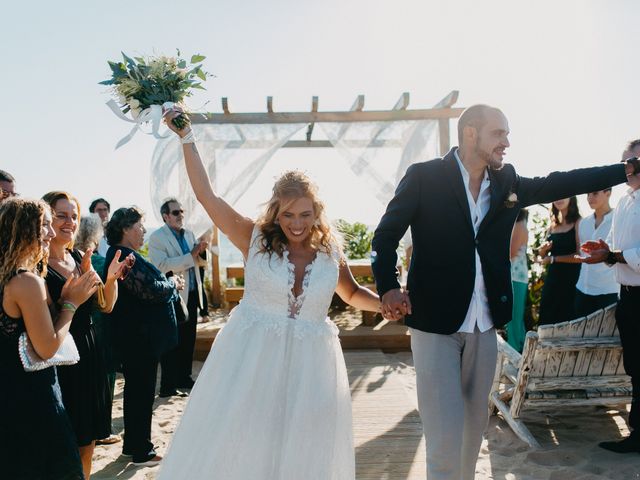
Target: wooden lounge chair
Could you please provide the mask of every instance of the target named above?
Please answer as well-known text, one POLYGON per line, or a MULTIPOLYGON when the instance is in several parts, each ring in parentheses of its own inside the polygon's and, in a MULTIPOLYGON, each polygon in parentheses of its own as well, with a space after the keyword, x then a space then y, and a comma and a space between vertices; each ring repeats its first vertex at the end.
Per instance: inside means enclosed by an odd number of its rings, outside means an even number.
POLYGON ((559 407, 581 405, 615 405, 631 403, 631 382, 624 370, 619 335, 615 321, 615 304, 586 317, 554 325, 540 326, 537 332, 531 331, 527 332, 522 355, 499 336, 497 368, 490 398, 490 410, 494 415, 498 410, 518 437, 533 447, 539 447, 538 443, 520 418, 522 410, 535 407, 559 407))

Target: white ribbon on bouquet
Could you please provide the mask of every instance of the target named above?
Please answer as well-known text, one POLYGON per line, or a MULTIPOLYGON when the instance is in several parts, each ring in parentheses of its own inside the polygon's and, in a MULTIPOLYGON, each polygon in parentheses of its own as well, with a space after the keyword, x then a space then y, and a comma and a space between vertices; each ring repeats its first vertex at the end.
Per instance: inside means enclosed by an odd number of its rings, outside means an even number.
POLYGON ((163 112, 175 106, 173 102, 166 102, 161 105, 152 105, 148 108, 144 110, 134 119, 127 117, 121 110, 120 106, 113 100, 109 100, 106 104, 113 112, 117 116, 124 121, 135 124, 130 133, 121 139, 114 148, 117 149, 130 141, 138 130, 140 129, 143 123, 151 122, 151 132, 147 133, 152 135, 157 139, 166 138, 169 132, 162 135, 158 132, 163 116, 163 112))

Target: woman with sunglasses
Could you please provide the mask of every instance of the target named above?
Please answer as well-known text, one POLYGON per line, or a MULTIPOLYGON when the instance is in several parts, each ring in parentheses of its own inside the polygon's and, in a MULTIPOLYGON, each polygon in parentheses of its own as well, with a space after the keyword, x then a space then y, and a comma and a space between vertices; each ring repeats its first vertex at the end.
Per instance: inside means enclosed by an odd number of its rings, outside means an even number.
MULTIPOLYGON (((80 360, 77 364, 58 368, 58 373, 64 404, 74 428, 86 479, 90 478, 92 457, 96 440, 109 437, 111 429, 111 407, 112 399, 103 351, 96 336, 91 313, 97 308, 105 312, 111 311, 117 298, 117 278, 121 275, 122 264, 119 253, 109 264, 108 272, 103 285, 98 277, 97 283, 98 289, 103 289, 104 299, 96 296, 78 306, 70 331, 78 348, 80 360), (102 299, 101 305, 95 305, 102 299)), ((58 302, 64 283, 71 277, 93 270, 91 263, 92 249, 88 249, 86 253, 73 248, 80 220, 80 207, 76 198, 64 191, 53 191, 43 195, 43 200, 48 203, 53 211, 52 225, 56 235, 51 242, 46 283, 52 302, 58 302)))
POLYGON ((0 378, 2 382, 2 393, 0 397, 0 478, 16 480, 38 479, 57 480, 79 480, 85 478, 72 425, 63 405, 55 366, 28 372, 22 366, 18 348, 18 339, 25 331, 37 354, 44 360, 51 358, 61 346, 75 320, 74 311, 95 293, 98 277, 95 271, 74 274, 66 280, 61 290, 59 304, 47 305, 48 295, 43 278, 46 274, 46 266, 51 240, 55 238, 50 207, 44 202, 11 198, 0 205, 0 285, 0 378))
POLYGON ((113 329, 114 347, 121 362, 125 382, 124 389, 124 427, 123 455, 132 457, 134 465, 147 466, 157 465, 162 459, 157 455, 151 440, 151 425, 156 383, 158 361, 162 355, 177 345, 177 328, 173 303, 179 300, 178 289, 185 286, 177 277, 170 280, 137 252, 144 244, 145 229, 142 212, 135 207, 116 209, 105 228, 107 240, 110 246, 106 256, 106 263, 112 260, 119 249, 127 258, 127 274, 120 279, 119 299, 110 315, 113 329))

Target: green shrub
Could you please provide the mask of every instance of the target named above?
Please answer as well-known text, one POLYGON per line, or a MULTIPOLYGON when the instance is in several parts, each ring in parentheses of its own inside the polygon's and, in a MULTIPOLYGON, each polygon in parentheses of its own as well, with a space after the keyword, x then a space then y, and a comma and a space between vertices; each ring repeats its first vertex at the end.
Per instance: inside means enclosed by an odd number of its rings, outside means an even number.
POLYGON ((373 232, 371 232, 365 224, 357 222, 352 224, 342 219, 336 221, 336 226, 343 238, 343 246, 345 255, 349 259, 361 259, 369 257, 371 249, 371 241, 373 237, 373 232))

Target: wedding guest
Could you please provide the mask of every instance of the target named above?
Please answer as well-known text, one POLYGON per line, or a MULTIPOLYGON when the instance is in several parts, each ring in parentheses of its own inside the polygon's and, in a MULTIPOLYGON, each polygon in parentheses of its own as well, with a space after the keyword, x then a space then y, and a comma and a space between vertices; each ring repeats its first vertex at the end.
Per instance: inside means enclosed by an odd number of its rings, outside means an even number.
POLYGON ((631 377, 632 387, 632 399, 628 422, 631 433, 622 440, 600 442, 599 447, 618 453, 640 453, 640 348, 640 322, 638 321, 640 309, 640 160, 640 138, 629 143, 622 156, 623 160, 636 165, 633 174, 628 176, 627 184, 629 188, 618 204, 613 215, 610 234, 607 240, 589 241, 582 245, 582 250, 589 256, 583 260, 588 264, 604 263, 613 268, 617 282, 620 284, 620 296, 616 311, 616 322, 619 330, 623 351, 623 360, 626 373, 631 377))
MULTIPOLYGON (((94 213, 98 215, 101 221, 103 226, 109 219, 110 209, 110 205, 108 201, 103 198, 99 198, 92 201, 89 207, 89 212, 94 213)), ((106 237, 103 236, 100 240, 98 247, 96 251, 100 256, 105 257, 109 246, 107 242, 106 237)))
MULTIPOLYGON (((92 250, 91 263, 93 269, 101 276, 104 270, 105 258, 97 252, 98 245, 104 237, 103 223, 102 218, 95 214, 82 216, 76 237, 74 246, 80 251, 88 252, 92 250)), ((105 361, 110 390, 112 398, 114 394, 116 376, 117 362, 113 353, 112 344, 112 337, 110 323, 98 308, 92 312, 92 317, 97 339, 97 344, 102 349, 105 361)), ((113 434, 113 426, 110 435, 105 438, 96 440, 96 445, 104 445, 116 443, 121 440, 120 436, 113 434)), ((109 408, 111 418, 112 403, 109 408)))
POLYGON ((524 320, 526 301, 528 290, 528 270, 527 255, 528 233, 527 223, 528 217, 528 211, 521 208, 512 231, 510 248, 511 268, 511 274, 513 290, 513 303, 511 320, 505 327, 507 334, 507 340, 510 345, 519 352, 521 352, 524 344, 526 329, 524 320))
POLYGON ((580 271, 580 265, 575 262, 575 255, 579 248, 577 229, 581 216, 579 211, 576 196, 554 201, 550 210, 551 216, 551 223, 546 243, 539 250, 543 265, 548 265, 547 273, 542 290, 539 315, 539 325, 554 324, 574 319, 576 317, 574 309, 576 285, 580 271))
POLYGON ((415 164, 409 167, 375 232, 372 244, 373 268, 377 289, 382 296, 382 310, 385 318, 392 320, 403 318, 411 330, 411 343, 416 373, 419 409, 426 435, 428 480, 473 479, 478 455, 488 418, 488 398, 493 380, 497 355, 496 330, 510 320, 512 313, 512 288, 509 265, 509 244, 513 226, 520 208, 611 186, 623 182, 634 169, 632 164, 580 169, 568 172, 553 172, 546 177, 528 178, 519 176, 512 165, 502 163, 509 144, 509 122, 500 110, 486 105, 474 105, 464 111, 458 122, 459 145, 443 157, 415 164), (407 228, 412 228, 413 252, 407 283, 408 292, 401 289, 397 276, 397 247, 407 228))
POLYGON ((44 280, 50 242, 55 237, 50 207, 44 202, 11 198, 0 205, 0 328, 0 377, 3 389, 0 399, 0 436, 2 443, 0 450, 0 478, 16 480, 44 479, 55 480, 80 480, 84 477, 74 431, 63 404, 55 366, 26 373, 19 357, 18 339, 25 331, 37 355, 46 360, 50 359, 60 347, 68 334, 76 308, 90 298, 96 290, 97 275, 93 270, 69 278, 65 283, 59 296, 60 302, 50 309, 47 303, 48 296, 44 280))
POLYGON ((178 306, 186 305, 184 320, 178 323, 178 345, 175 351, 167 352, 161 363, 162 369, 160 396, 165 397, 181 394, 178 389, 189 389, 193 387, 194 382, 191 376, 196 334, 198 309, 202 306, 202 288, 198 267, 201 263, 200 254, 206 249, 206 243, 196 240, 194 233, 185 226, 184 208, 176 198, 169 198, 159 207, 164 224, 150 235, 148 249, 150 261, 164 274, 181 275, 185 282, 185 288, 181 293, 182 301, 178 306))
POLYGON ((109 317, 113 328, 114 347, 121 362, 124 379, 124 428, 123 455, 132 457, 133 464, 150 466, 157 465, 162 459, 157 454, 151 441, 151 428, 158 362, 162 355, 177 346, 177 332, 176 319, 173 305, 179 298, 175 280, 170 280, 137 252, 144 244, 145 230, 142 211, 135 207, 116 209, 106 226, 106 235, 110 247, 105 258, 108 263, 120 250, 125 257, 135 259, 128 275, 120 280, 119 299, 109 317))
MULTIPOLYGON (((70 329, 80 355, 80 360, 76 365, 58 367, 58 372, 63 402, 71 420, 79 447, 85 478, 90 479, 92 457, 96 439, 108 438, 111 428, 111 407, 112 399, 103 352, 96 335, 93 320, 94 303, 99 300, 98 296, 79 304, 70 329)), ((47 267, 46 283, 48 292, 52 302, 59 302, 65 281, 74 276, 93 270, 91 263, 92 250, 82 252, 74 248, 74 239, 80 222, 80 205, 76 198, 64 191, 53 191, 44 195, 43 199, 51 206, 53 213, 52 225, 56 235, 51 241, 47 267)), ((103 287, 104 301, 100 308, 106 312, 110 312, 116 302, 118 289, 117 281, 121 267, 118 254, 109 264, 103 287)))
POLYGON ((18 195, 15 189, 15 178, 10 174, 4 170, 0 170, 0 203, 9 198, 18 195))
MULTIPOLYGON (((615 270, 603 264, 592 264, 582 263, 580 273, 576 286, 575 307, 575 317, 583 317, 618 301, 619 284, 615 281, 615 270)), ((611 188, 603 190, 591 192, 587 195, 587 200, 594 213, 580 221, 578 232, 580 245, 588 241, 595 241, 608 238, 613 216, 613 210, 610 205, 611 188)))

